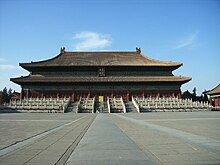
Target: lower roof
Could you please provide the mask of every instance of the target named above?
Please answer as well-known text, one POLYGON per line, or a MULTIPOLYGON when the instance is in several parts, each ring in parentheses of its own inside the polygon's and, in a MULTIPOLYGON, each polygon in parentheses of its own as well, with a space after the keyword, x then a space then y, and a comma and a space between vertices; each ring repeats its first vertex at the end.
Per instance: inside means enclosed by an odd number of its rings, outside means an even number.
POLYGON ((53 83, 74 83, 81 82, 79 83, 86 82, 111 82, 179 82, 182 84, 187 82, 191 80, 192 79, 188 77, 178 76, 110 76, 106 77, 90 76, 53 76, 33 75, 29 75, 29 76, 17 78, 11 78, 11 82, 12 81, 18 84, 29 83, 48 83, 46 82, 53 83))
POLYGON ((220 84, 218 85, 214 88, 208 92, 206 93, 209 95, 211 95, 220 94, 220 84))

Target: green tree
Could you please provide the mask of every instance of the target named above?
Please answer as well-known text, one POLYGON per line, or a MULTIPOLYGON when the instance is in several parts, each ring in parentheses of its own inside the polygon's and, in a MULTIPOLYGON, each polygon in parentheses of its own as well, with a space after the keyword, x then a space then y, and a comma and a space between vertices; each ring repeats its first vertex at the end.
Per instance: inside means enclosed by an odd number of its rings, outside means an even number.
POLYGON ((11 98, 12 91, 11 87, 8 91, 6 86, 1 92, 0 90, 0 104, 7 103, 9 103, 11 98))
POLYGON ((3 93, 4 92, 0 91, 0 104, 3 104, 4 100, 3 102, 3 93))
POLYGON ((2 91, 1 100, 1 104, 2 104, 6 102, 7 102, 8 98, 7 88, 5 87, 2 91))

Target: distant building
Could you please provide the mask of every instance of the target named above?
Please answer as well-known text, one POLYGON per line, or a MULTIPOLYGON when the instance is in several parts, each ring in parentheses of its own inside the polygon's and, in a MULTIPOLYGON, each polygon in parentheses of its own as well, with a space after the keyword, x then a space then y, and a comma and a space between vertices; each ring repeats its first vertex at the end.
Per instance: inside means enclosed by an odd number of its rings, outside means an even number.
POLYGON ((20 98, 20 93, 15 91, 10 95, 10 99, 15 100, 19 100, 20 98))
POLYGON ((210 94, 210 104, 215 107, 220 107, 220 84, 214 88, 206 93, 208 94, 209 96, 210 94))
POLYGON ((30 75, 17 78, 10 78, 15 83, 21 85, 21 98, 35 97, 68 97, 70 96, 73 101, 79 100, 80 96, 85 97, 93 97, 97 100, 102 97, 105 102, 108 96, 109 98, 122 96, 123 100, 131 100, 131 96, 150 96, 155 97, 170 96, 181 97, 181 91, 180 89, 181 85, 191 80, 189 77, 177 76, 173 75, 173 71, 182 66, 182 63, 158 61, 147 57, 142 54, 140 48, 136 48, 136 51, 132 52, 66 52, 65 48, 61 48, 60 54, 50 59, 38 62, 24 63, 20 63, 19 65, 30 72, 30 75))

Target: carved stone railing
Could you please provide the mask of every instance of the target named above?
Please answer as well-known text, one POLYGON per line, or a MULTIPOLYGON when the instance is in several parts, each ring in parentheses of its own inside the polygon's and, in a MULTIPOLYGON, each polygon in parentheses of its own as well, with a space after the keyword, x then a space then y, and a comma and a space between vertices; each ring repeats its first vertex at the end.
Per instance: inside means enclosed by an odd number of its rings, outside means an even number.
POLYGON ((140 113, 140 109, 139 106, 133 97, 132 95, 132 102, 138 113, 139 111, 140 113))
POLYGON ((94 113, 95 101, 95 97, 93 98, 92 107, 92 113, 94 113))
POLYGON ((123 110, 124 113, 126 113, 126 108, 124 103, 122 97, 120 98, 123 110))
POLYGON ((107 97, 107 105, 108 113, 111 113, 110 108, 109 97, 107 97))
POLYGON ((15 109, 19 110, 23 110, 31 112, 51 112, 64 113, 64 112, 68 106, 68 105, 70 102, 70 98, 58 98, 60 99, 54 98, 23 98, 25 99, 15 100, 11 100, 9 104, 9 107, 15 109))
POLYGON ((79 107, 82 97, 80 95, 80 98, 77 104, 76 113, 78 113, 79 107))

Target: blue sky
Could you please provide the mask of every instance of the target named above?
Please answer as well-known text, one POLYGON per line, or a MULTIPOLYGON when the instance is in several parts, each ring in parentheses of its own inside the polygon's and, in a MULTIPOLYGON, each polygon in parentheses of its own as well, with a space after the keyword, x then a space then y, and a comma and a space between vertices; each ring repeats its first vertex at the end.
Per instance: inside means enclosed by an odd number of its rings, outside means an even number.
POLYGON ((125 50, 134 51, 136 47, 140 47, 144 55, 159 60, 178 62, 182 62, 183 66, 173 72, 177 75, 193 77, 191 81, 182 86, 182 91, 188 90, 191 91, 195 86, 199 95, 202 91, 211 89, 220 83, 220 67, 219 63, 220 55, 220 0, 118 0, 16 0, 0 0, 0 89, 7 87, 20 91, 20 87, 9 81, 9 78, 28 74, 29 73, 17 65, 20 63, 48 59, 58 54, 61 47, 66 47, 67 51, 82 50, 125 50))

